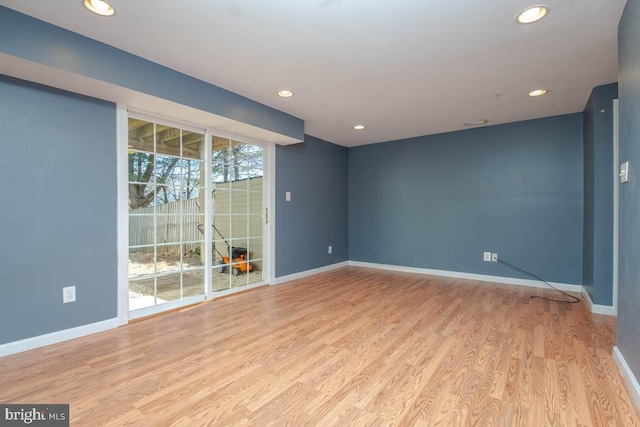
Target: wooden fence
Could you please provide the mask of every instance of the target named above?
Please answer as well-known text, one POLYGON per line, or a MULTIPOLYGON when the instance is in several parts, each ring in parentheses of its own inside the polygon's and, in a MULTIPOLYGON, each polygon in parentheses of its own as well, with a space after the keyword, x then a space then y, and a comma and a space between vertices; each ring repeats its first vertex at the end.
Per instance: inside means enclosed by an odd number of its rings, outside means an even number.
MULTIPOLYGON (((262 257, 262 193, 263 177, 257 177, 252 179, 230 183, 217 183, 212 199, 214 225, 226 239, 236 239, 234 246, 250 247, 250 258, 257 259, 262 257)), ((157 242, 159 252, 180 253, 181 251, 200 250, 204 235, 198 231, 198 225, 204 223, 204 206, 199 206, 199 199, 187 199, 155 206, 157 226, 157 242), (182 231, 180 221, 180 210, 182 209, 182 231), (181 250, 180 241, 186 242, 181 250)), ((154 238, 154 206, 130 210, 129 215, 129 244, 131 252, 153 252, 154 238)), ((214 239, 221 250, 226 255, 225 243, 221 241, 221 234, 214 233, 214 239)))
MULTIPOLYGON (((205 238, 199 231, 197 227, 205 221, 198 203, 198 199, 187 199, 156 206, 157 240, 157 245, 167 245, 158 248, 159 252, 181 253, 180 245, 174 242, 199 242, 205 238), (182 231, 180 225, 180 211, 182 207, 182 231)), ((154 207, 153 207, 139 208, 131 211, 129 217, 129 246, 154 245, 154 207)), ((186 243, 183 251, 195 250, 200 247, 200 243, 186 243)), ((132 248, 131 252, 140 252, 153 251, 153 248, 132 248)))

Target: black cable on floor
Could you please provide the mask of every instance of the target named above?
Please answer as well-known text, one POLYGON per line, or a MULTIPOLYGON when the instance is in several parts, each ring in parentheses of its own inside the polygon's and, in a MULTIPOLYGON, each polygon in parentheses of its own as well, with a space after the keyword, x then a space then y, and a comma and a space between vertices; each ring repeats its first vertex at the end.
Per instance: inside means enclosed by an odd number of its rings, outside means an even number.
POLYGON ((502 264, 507 266, 512 269, 522 273, 526 274, 539 280, 543 282, 551 288, 572 299, 571 301, 553 299, 540 296, 531 296, 532 299, 535 298, 554 302, 567 303, 571 304, 578 303, 581 301, 579 297, 574 296, 556 288, 548 282, 542 278, 532 273, 511 264, 510 263, 500 259, 496 260, 502 264))

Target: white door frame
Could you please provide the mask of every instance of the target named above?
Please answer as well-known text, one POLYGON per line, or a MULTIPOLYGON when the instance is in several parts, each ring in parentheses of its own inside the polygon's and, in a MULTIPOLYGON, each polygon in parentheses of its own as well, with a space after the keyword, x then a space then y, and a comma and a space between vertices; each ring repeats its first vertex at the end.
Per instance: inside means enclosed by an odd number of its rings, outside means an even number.
POLYGON ((128 113, 126 105, 121 104, 117 104, 116 112, 117 145, 116 149, 117 157, 117 314, 118 320, 121 325, 128 323, 129 319, 128 274, 129 219, 128 216, 128 113))
POLYGON ((275 223, 276 211, 275 207, 276 187, 276 144, 269 144, 265 149, 264 161, 266 170, 270 171, 268 172, 264 186, 265 192, 265 221, 266 225, 264 249, 268 256, 267 262, 262 262, 265 267, 265 272, 264 279, 269 284, 273 285, 275 282, 275 276, 276 272, 275 265, 276 256, 275 245, 275 223))
POLYGON ((614 315, 618 315, 618 299, 619 247, 619 158, 619 100, 614 98, 613 103, 613 252, 613 272, 612 283, 613 287, 612 294, 612 302, 614 315))

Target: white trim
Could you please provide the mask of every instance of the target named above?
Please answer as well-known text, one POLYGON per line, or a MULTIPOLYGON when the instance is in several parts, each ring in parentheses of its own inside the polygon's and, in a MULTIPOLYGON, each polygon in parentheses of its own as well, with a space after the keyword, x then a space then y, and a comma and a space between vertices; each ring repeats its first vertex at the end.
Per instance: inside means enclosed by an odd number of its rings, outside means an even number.
POLYGON ((98 322, 68 329, 54 332, 34 337, 8 343, 0 345, 0 357, 18 353, 62 342, 119 327, 122 322, 117 318, 107 320, 98 322))
POLYGON ((613 258, 612 271, 613 275, 612 280, 613 291, 612 296, 614 315, 617 315, 618 307, 618 288, 619 266, 619 173, 619 100, 614 98, 613 103, 613 181, 614 185, 613 190, 613 258))
POLYGON ((276 153, 277 147, 273 144, 269 144, 265 149, 264 165, 265 165, 263 176, 265 177, 264 187, 266 204, 265 208, 269 210, 265 213, 268 215, 266 226, 265 243, 264 245, 266 250, 263 254, 263 263, 266 267, 266 271, 263 277, 268 283, 275 283, 276 277, 276 253, 275 249, 276 231, 276 226, 275 222, 276 214, 276 153))
POLYGON ((635 401, 636 407, 640 409, 640 385, 626 361, 618 346, 614 346, 612 352, 614 360, 618 366, 623 379, 628 388, 633 399, 635 401))
MULTIPOLYGON (((420 274, 472 280, 506 284, 539 288, 548 288, 548 286, 535 280, 524 279, 468 273, 420 268, 392 265, 373 263, 354 261, 349 261, 348 265, 352 266, 379 269, 391 271, 415 273, 420 274)), ((548 282, 553 286, 563 291, 574 292, 582 292, 583 286, 579 285, 548 282)))
POLYGON ((595 304, 592 301, 585 288, 581 291, 585 301, 590 309, 592 313, 597 314, 613 316, 617 316, 617 311, 616 313, 615 307, 603 305, 595 304))
POLYGON ((126 105, 118 104, 116 108, 117 178, 117 280, 117 316, 121 324, 127 324, 129 317, 128 278, 128 259, 129 229, 128 206, 128 114, 126 105))
POLYGON ((204 301, 207 297, 203 294, 171 301, 131 311, 129 315, 131 319, 136 319, 152 315, 161 313, 178 308, 184 307, 190 305, 204 301))
POLYGON ((296 273, 274 279, 271 283, 274 285, 279 285, 291 281, 330 271, 350 265, 350 261, 346 261, 338 263, 318 268, 296 273))

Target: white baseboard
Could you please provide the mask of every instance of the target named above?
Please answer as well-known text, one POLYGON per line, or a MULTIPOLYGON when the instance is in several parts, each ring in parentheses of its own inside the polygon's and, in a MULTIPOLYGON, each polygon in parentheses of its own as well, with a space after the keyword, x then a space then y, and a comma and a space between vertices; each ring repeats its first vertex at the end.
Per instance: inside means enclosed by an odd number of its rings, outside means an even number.
POLYGON ((635 403, 637 408, 640 408, 640 385, 634 375, 627 363, 624 357, 617 346, 613 346, 613 357, 629 390, 635 403))
MULTIPOLYGON (((349 265, 352 266, 381 269, 383 270, 414 273, 421 274, 480 281, 539 288, 549 288, 546 284, 534 280, 476 274, 442 270, 438 270, 421 268, 382 264, 353 261, 349 261, 349 265)), ((583 285, 578 285, 548 282, 553 286, 563 291, 574 292, 580 293, 583 289, 583 285)))
POLYGON ((615 307, 596 304, 593 303, 586 289, 582 289, 582 294, 592 313, 613 316, 617 316, 617 313, 615 307))
POLYGON ((277 285, 291 281, 311 276, 313 275, 330 271, 350 265, 348 261, 342 262, 326 266, 289 275, 276 278, 272 284, 273 285, 277 285))
POLYGON ((0 345, 0 357, 22 352, 81 337, 115 328, 123 324, 118 318, 111 319, 90 324, 68 329, 54 332, 34 337, 8 343, 0 345))

